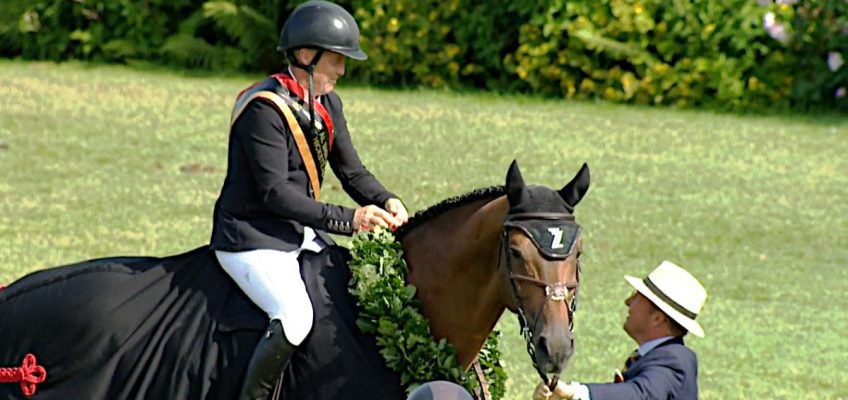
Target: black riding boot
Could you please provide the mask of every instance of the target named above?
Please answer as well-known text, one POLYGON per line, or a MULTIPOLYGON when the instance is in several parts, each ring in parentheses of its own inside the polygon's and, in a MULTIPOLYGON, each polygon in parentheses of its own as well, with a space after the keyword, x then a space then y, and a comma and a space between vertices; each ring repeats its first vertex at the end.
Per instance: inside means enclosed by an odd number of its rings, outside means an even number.
POLYGON ((240 400, 264 400, 269 398, 289 361, 296 347, 286 339, 280 320, 274 319, 270 324, 268 329, 257 345, 252 356, 239 397, 240 400))

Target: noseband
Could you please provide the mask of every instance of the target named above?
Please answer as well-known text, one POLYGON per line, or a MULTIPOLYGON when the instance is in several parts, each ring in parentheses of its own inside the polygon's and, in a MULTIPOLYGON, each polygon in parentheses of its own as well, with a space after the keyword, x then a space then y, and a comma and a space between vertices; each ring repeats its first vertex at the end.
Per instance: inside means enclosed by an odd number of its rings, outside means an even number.
POLYGON ((535 346, 532 339, 533 332, 531 328, 535 328, 542 313, 541 311, 534 318, 532 326, 528 323, 522 302, 518 294, 515 281, 525 282, 544 289, 545 293, 545 300, 540 310, 549 302, 564 302, 567 308, 569 320, 569 331, 573 332, 574 316, 577 309, 577 300, 579 288, 580 267, 578 258, 577 281, 573 282, 560 282, 548 283, 529 276, 513 273, 511 254, 508 248, 508 233, 510 229, 519 229, 529 236, 538 250, 548 258, 565 259, 573 252, 579 233, 579 227, 576 223, 573 215, 565 213, 540 213, 524 213, 508 215, 504 223, 501 239, 499 258, 504 260, 514 303, 516 306, 522 335, 525 339, 527 351, 531 358, 534 367, 544 383, 553 391, 560 377, 556 375, 549 379, 539 366, 536 359, 535 346), (538 234, 535 230, 528 228, 529 223, 540 221, 561 221, 571 225, 576 225, 574 235, 566 250, 562 245, 562 229, 558 237, 553 231, 554 239, 549 249, 539 242, 538 234), (562 252, 552 253, 550 249, 555 249, 558 242, 567 253, 562 252), (574 297, 569 301, 567 292, 571 289, 575 289, 574 297))

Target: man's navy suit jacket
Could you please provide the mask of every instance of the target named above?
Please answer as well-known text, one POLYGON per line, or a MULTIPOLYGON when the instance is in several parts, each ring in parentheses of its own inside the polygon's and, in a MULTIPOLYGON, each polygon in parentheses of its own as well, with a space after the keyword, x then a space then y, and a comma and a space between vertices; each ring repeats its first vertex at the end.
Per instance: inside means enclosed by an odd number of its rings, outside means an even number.
POLYGON ((620 383, 598 384, 587 384, 592 400, 614 400, 647 399, 664 400, 668 399, 685 400, 694 400, 698 398, 697 371, 697 358, 694 352, 684 345, 682 338, 677 337, 663 343, 651 350, 632 364, 623 374, 624 382, 620 383))

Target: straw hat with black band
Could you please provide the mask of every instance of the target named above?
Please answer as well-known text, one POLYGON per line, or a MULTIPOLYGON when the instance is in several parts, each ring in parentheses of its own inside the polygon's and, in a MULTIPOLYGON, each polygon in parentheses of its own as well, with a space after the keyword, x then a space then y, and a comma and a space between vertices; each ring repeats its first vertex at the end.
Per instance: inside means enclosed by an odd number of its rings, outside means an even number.
POLYGON ((699 337, 704 337, 704 332, 701 326, 695 319, 705 303, 707 296, 706 290, 697 279, 685 270, 669 261, 664 261, 644 279, 626 275, 625 279, 640 293, 646 297, 672 319, 688 331, 699 337))

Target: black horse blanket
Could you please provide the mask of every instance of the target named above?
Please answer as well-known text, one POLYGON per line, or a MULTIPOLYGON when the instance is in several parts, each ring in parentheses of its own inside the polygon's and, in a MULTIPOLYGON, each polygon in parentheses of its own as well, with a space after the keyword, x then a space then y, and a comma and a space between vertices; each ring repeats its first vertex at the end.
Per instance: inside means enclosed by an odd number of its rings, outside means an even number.
MULTIPOLYGON (((34 399, 235 399, 253 349, 267 325, 267 317, 240 290, 220 268, 212 251, 206 247, 166 258, 138 257, 106 258, 35 272, 0 290, 0 367, 19 367, 26 354, 32 353, 46 370, 47 379, 38 385, 34 399)), ((361 334, 355 323, 358 309, 347 288, 350 275, 347 249, 331 246, 320 254, 304 253, 301 269, 315 310, 314 328, 295 354, 284 375, 281 398, 305 400, 350 399, 398 400, 406 397, 397 375, 386 368, 373 337, 361 334)), ((19 383, 0 383, 0 399, 24 399, 19 383)))

